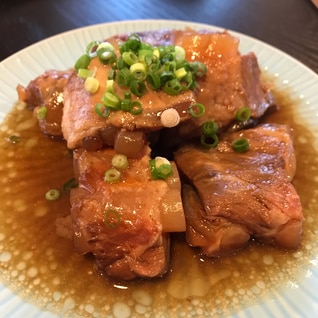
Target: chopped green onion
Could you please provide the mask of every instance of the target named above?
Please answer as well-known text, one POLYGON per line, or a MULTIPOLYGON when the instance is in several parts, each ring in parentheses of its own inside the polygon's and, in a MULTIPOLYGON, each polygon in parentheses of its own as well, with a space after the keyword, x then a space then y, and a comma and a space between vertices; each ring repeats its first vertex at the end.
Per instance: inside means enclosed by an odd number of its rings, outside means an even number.
POLYGON ((138 51, 141 46, 141 41, 140 37, 136 34, 131 34, 128 38, 127 42, 127 47, 131 50, 135 52, 138 51))
POLYGON ((114 69, 110 69, 112 70, 109 70, 108 76, 108 80, 115 80, 116 76, 116 71, 114 69))
POLYGON ((175 96, 179 94, 183 88, 179 80, 177 79, 173 79, 165 83, 164 88, 163 88, 165 93, 169 95, 175 96))
POLYGON ((60 191, 56 189, 50 189, 50 190, 46 192, 45 197, 47 200, 52 201, 58 199, 60 195, 60 191))
POLYGON ((62 188, 63 190, 63 192, 67 192, 74 188, 76 188, 78 185, 78 183, 76 179, 74 178, 72 178, 70 179, 64 183, 62 188))
POLYGON ((121 174, 117 169, 113 168, 111 168, 105 172, 104 181, 108 182, 109 183, 114 183, 120 180, 121 174))
POLYGON ((94 109, 97 114, 101 117, 105 117, 104 118, 108 117, 110 113, 110 109, 103 104, 102 103, 98 103, 96 104, 94 109))
POLYGON ((116 109, 115 110, 119 109, 120 105, 120 101, 119 97, 112 93, 108 92, 107 92, 103 95, 102 100, 104 104, 104 105, 112 109, 116 109))
POLYGON ((131 73, 134 79, 139 80, 144 80, 146 77, 146 68, 144 64, 142 63, 136 63, 132 65, 131 65, 130 69, 130 73, 131 73))
POLYGON ((110 52, 114 51, 114 48, 112 44, 108 42, 103 42, 99 44, 97 48, 97 50, 102 49, 104 49, 110 52))
POLYGON ((186 56, 184 48, 180 46, 175 46, 175 57, 177 62, 181 62, 181 61, 185 60, 185 54, 186 56))
POLYGON ((121 219, 120 215, 119 214, 116 210, 112 209, 106 209, 104 215, 104 219, 105 225, 109 228, 113 229, 118 227, 120 225, 121 219))
POLYGON ((184 67, 180 67, 182 68, 177 69, 174 73, 177 79, 181 79, 187 75, 187 72, 184 67))
POLYGON ((124 86, 129 86, 130 82, 131 82, 132 78, 130 70, 126 67, 124 67, 118 72, 117 77, 117 81, 118 85, 123 87, 124 86))
POLYGON ((146 87, 143 81, 137 80, 132 80, 129 87, 130 87, 131 92, 135 95, 139 97, 143 96, 144 95, 146 91, 146 87))
POLYGON ((237 111, 235 118, 239 121, 242 122, 244 122, 248 121, 250 117, 251 111, 249 107, 243 107, 241 108, 237 111))
POLYGON ((90 58, 89 55, 85 54, 80 57, 79 57, 74 66, 75 70, 78 71, 80 69, 87 69, 88 66, 90 62, 90 58))
POLYGON ((166 158, 160 157, 156 157, 155 159, 151 159, 149 162, 151 175, 154 180, 158 179, 162 179, 164 180, 171 176, 173 173, 172 167, 170 163, 166 158))
POLYGON ((216 148, 219 142, 219 139, 217 135, 215 134, 212 134, 208 135, 201 135, 200 141, 202 145, 206 148, 216 148))
POLYGON ((83 78, 92 77, 94 75, 94 71, 92 70, 87 69, 83 68, 80 68, 77 73, 78 77, 83 78))
POLYGON ((47 109, 45 106, 42 106, 38 108, 36 114, 37 112, 37 116, 38 120, 42 120, 46 118, 48 110, 47 109))
POLYGON ((242 138, 235 140, 232 143, 232 147, 234 151, 242 153, 243 152, 245 152, 249 150, 249 144, 247 140, 248 139, 242 138))
POLYGON ((160 74, 160 78, 161 86, 163 86, 169 81, 173 79, 174 79, 174 73, 171 71, 162 71, 160 74))
POLYGON ((148 74, 146 79, 147 79, 148 84, 151 88, 151 89, 155 91, 156 90, 158 90, 161 86, 160 78, 159 75, 153 72, 148 74))
POLYGON ((100 44, 100 42, 98 41, 93 41, 91 42, 87 45, 86 52, 88 56, 92 58, 93 56, 94 58, 97 54, 97 49, 100 44))
POLYGON ((201 130, 202 134, 207 135, 216 134, 218 130, 218 126, 216 122, 214 121, 206 121, 202 126, 201 130))
POLYGON ((106 82, 106 92, 113 93, 114 93, 114 80, 112 79, 108 80, 106 82))
POLYGON ((128 168, 129 163, 126 155, 120 154, 116 154, 112 159, 112 164, 114 168, 120 169, 124 169, 128 168))
POLYGON ((194 103, 189 106, 188 111, 192 117, 193 117, 197 118, 202 116, 205 112, 205 108, 203 104, 198 103, 194 103))
POLYGON ((100 61, 104 64, 108 64, 115 59, 116 59, 116 55, 113 51, 108 49, 108 48, 103 47, 98 49, 97 50, 97 55, 100 61))
POLYGON ((124 52, 122 55, 122 57, 125 63, 131 66, 132 65, 138 62, 138 58, 135 53, 128 51, 130 52, 124 52))
POLYGON ((20 140, 21 139, 20 136, 15 135, 11 135, 10 137, 9 135, 8 141, 13 144, 17 144, 20 140))
POLYGON ((190 66, 196 77, 202 77, 206 74, 207 70, 207 66, 204 63, 197 61, 190 63, 190 66))
POLYGON ((84 83, 84 86, 85 90, 91 94, 92 94, 96 93, 99 87, 99 82, 96 78, 92 77, 87 77, 84 83))
POLYGON ((141 111, 143 110, 141 102, 137 101, 133 101, 132 103, 131 101, 130 108, 130 113, 134 115, 138 115, 143 112, 141 111))

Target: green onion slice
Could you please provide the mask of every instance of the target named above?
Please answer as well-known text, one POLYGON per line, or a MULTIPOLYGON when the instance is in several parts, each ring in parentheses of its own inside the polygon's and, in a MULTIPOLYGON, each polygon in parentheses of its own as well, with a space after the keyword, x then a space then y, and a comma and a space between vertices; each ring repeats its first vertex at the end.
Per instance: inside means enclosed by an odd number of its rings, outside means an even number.
POLYGON ((38 120, 42 120, 46 118, 48 110, 47 109, 45 106, 42 106, 38 108, 36 114, 37 112, 37 116, 38 120))
POLYGON ((80 69, 87 69, 88 66, 90 62, 90 58, 89 55, 85 54, 80 57, 79 57, 74 66, 75 70, 78 71, 80 69))
POLYGON ((249 120, 250 119, 251 111, 249 107, 244 107, 240 108, 237 112, 235 117, 236 119, 237 120, 241 122, 245 122, 249 120))
POLYGON ((46 199, 50 201, 57 200, 60 196, 60 191, 57 189, 50 189, 50 190, 46 192, 45 197, 46 199))
POLYGON ((112 159, 112 164, 114 168, 120 169, 124 169, 128 168, 129 163, 126 155, 120 154, 116 154, 112 159))
POLYGON ((137 80, 141 80, 141 81, 145 79, 146 77, 146 68, 144 64, 142 63, 136 63, 132 65, 131 64, 130 71, 131 75, 132 73, 133 78, 137 80))
POLYGON ((219 139, 217 135, 215 134, 211 134, 209 135, 201 135, 200 139, 201 145, 208 149, 212 148, 216 148, 219 143, 219 139))
POLYGON ((133 101, 132 103, 131 101, 130 108, 130 113, 134 115, 138 115, 141 114, 143 109, 142 106, 141 102, 137 101, 133 101))
POLYGON ((205 112, 205 108, 203 104, 198 103, 194 103, 189 106, 188 111, 192 117, 193 117, 197 118, 202 116, 205 112))
POLYGON ((118 85, 122 87, 127 86, 129 86, 131 81, 132 77, 130 70, 126 67, 124 67, 118 72, 117 77, 117 81, 118 85))
POLYGON ((218 130, 218 126, 216 122, 214 121, 207 121, 202 125, 201 130, 202 134, 207 135, 216 134, 218 130))
POLYGON ((111 229, 117 228, 120 224, 121 222, 121 218, 118 212, 114 209, 106 209, 104 215, 104 221, 106 226, 111 229))
POLYGON ((179 94, 183 88, 179 80, 177 79, 173 79, 165 83, 164 88, 164 92, 169 95, 175 96, 179 94))
POLYGON ((138 62, 138 58, 137 55, 132 52, 128 51, 130 52, 124 52, 122 55, 122 57, 125 63, 131 66, 132 65, 138 62))
POLYGON ((135 95, 139 97, 143 96, 144 95, 146 91, 146 87, 144 82, 139 80, 132 80, 129 87, 130 87, 131 92, 135 95))
POLYGON ((149 86, 150 86, 152 90, 156 91, 157 90, 161 87, 161 84, 159 75, 154 72, 150 73, 149 73, 146 78, 149 86))
POLYGON ((156 180, 158 179, 162 179, 164 180, 171 176, 173 173, 172 167, 170 163, 166 158, 161 157, 157 157, 154 159, 149 160, 150 170, 152 178, 152 179, 156 180))
POLYGON ((100 42, 98 41, 93 41, 91 42, 87 45, 86 52, 87 55, 92 58, 93 56, 94 58, 97 54, 97 49, 100 44, 100 42))
POLYGON ((234 151, 241 153, 245 152, 249 150, 249 145, 248 140, 244 138, 239 138, 241 139, 234 140, 232 143, 232 147, 234 151))
POLYGON ((115 110, 119 109, 120 105, 120 100, 118 96, 113 93, 107 92, 103 95, 102 100, 104 104, 104 105, 110 108, 115 110))
POLYGON ((120 180, 121 175, 120 171, 119 171, 115 168, 111 168, 105 172, 104 181, 105 181, 109 183, 114 183, 120 180))
POLYGON ((102 103, 98 103, 96 104, 94 109, 97 114, 101 117, 105 117, 104 118, 108 117, 110 113, 110 109, 103 104, 102 103))

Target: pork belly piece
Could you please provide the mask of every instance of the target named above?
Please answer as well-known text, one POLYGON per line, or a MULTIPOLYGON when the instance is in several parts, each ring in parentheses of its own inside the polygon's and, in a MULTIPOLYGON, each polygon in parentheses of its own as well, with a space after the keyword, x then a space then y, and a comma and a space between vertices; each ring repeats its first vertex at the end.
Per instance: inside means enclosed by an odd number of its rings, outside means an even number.
POLYGON ((200 128, 204 122, 211 120, 215 121, 221 130, 225 130, 232 125, 236 126, 235 116, 238 110, 243 107, 249 107, 251 111, 251 117, 249 121, 243 124, 248 125, 257 123, 258 119, 266 112, 268 108, 274 106, 274 100, 269 88, 261 79, 261 73, 256 56, 253 52, 243 55, 239 53, 239 39, 226 32, 217 32, 213 33, 204 31, 198 33, 191 31, 176 34, 175 44, 185 47, 186 53, 186 58, 191 61, 200 61, 205 63, 207 67, 207 75, 198 80, 198 89, 196 97, 196 101, 205 105, 205 114, 199 118, 194 118, 182 124, 179 130, 182 136, 190 138, 200 135, 200 128))
POLYGON ((299 246, 301 239, 303 215, 300 199, 292 183, 296 167, 291 130, 286 125, 270 124, 264 124, 253 128, 229 134, 219 144, 217 149, 204 150, 197 146, 188 145, 175 152, 175 160, 178 168, 187 180, 186 184, 183 189, 183 199, 187 228, 186 235, 188 243, 192 246, 200 247, 203 253, 209 256, 216 256, 243 247, 251 238, 287 249, 294 249, 299 246), (246 138, 249 142, 250 149, 244 153, 237 153, 232 150, 231 142, 239 138, 246 138))
POLYGON ((129 159, 129 167, 122 171, 121 181, 114 183, 109 183, 104 180, 105 171, 111 168, 111 160, 115 153, 113 149, 109 148, 98 152, 90 152, 82 149, 76 150, 74 155, 75 169, 79 182, 79 187, 71 190, 71 215, 73 224, 75 248, 81 254, 92 253, 95 257, 98 268, 108 275, 117 279, 129 280, 139 277, 149 278, 164 275, 169 265, 169 231, 185 231, 185 222, 181 197, 181 187, 177 169, 173 163, 174 174, 166 180, 153 180, 150 175, 149 160, 149 148, 145 149, 144 155, 138 159, 129 159))
MULTIPOLYGON (((101 131, 108 127, 114 127, 131 131, 137 130, 150 131, 160 130, 164 127, 161 121, 160 116, 163 111, 171 108, 176 109, 180 116, 181 122, 190 118, 188 111, 188 107, 194 102, 194 92, 190 90, 185 91, 176 96, 167 95, 163 90, 154 91, 146 85, 147 89, 146 93, 140 97, 132 96, 132 101, 137 100, 142 103, 143 112, 138 115, 134 115, 129 112, 120 110, 111 112, 107 118, 99 117, 94 110, 95 105, 101 102, 103 96, 106 91, 106 84, 111 66, 102 64, 96 56, 90 61, 89 69, 94 70, 94 77, 98 80, 100 85, 98 91, 92 95, 84 89, 84 80, 78 77, 74 71, 64 91, 65 103, 62 121, 62 127, 63 135, 69 148, 73 149, 83 146, 83 139, 91 137, 102 138, 101 131)), ((114 90, 119 97, 123 98, 125 92, 130 90, 126 87, 120 87, 115 80, 114 90)), ((118 43, 122 41, 120 37, 113 37, 107 40, 114 46, 115 50, 118 55, 118 43)))
POLYGON ((46 115, 39 119, 39 124, 42 132, 50 136, 62 138, 61 124, 63 111, 64 101, 63 92, 71 72, 71 71, 48 70, 33 80, 25 87, 19 84, 17 88, 19 99, 20 101, 24 102, 32 109, 34 109, 35 116, 37 116, 37 112, 40 107, 45 107, 46 111, 46 115))

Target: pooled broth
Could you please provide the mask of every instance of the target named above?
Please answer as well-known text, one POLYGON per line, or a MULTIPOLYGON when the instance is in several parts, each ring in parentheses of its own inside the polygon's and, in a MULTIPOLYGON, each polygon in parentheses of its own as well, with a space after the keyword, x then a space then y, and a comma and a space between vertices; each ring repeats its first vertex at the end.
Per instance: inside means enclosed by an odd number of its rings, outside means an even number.
POLYGON ((197 250, 188 247, 183 234, 173 234, 172 238, 170 271, 162 278, 125 282, 113 281, 97 271, 92 257, 78 255, 73 249, 72 241, 67 237, 69 232, 69 192, 62 192, 59 200, 47 201, 44 194, 51 188, 61 189, 62 185, 73 176, 72 160, 64 142, 57 141, 46 137, 40 132, 37 122, 30 111, 20 104, 15 105, 0 128, 0 203, 0 257, 1 281, 15 293, 44 310, 48 310, 64 317, 165 317, 207 317, 228 315, 273 295, 277 290, 301 283, 311 260, 316 257, 318 248, 315 237, 317 233, 318 216, 315 212, 318 194, 317 152, 312 146, 313 136, 304 124, 296 121, 292 110, 299 106, 301 102, 289 100, 288 92, 276 93, 280 111, 266 119, 271 122, 288 123, 294 128, 297 163, 297 171, 294 184, 300 196, 304 214, 303 237, 301 247, 296 251, 287 252, 271 247, 252 242, 245 248, 232 255, 217 259, 208 259, 199 255, 197 250), (9 139, 13 135, 19 137, 19 141, 9 139))

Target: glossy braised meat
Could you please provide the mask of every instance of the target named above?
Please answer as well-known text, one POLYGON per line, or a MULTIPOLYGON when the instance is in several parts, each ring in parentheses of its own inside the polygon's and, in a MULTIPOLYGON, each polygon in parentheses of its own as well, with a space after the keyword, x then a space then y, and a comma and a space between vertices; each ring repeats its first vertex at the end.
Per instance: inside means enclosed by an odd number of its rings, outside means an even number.
POLYGON ((203 31, 198 33, 189 32, 179 33, 175 40, 175 43, 182 46, 186 49, 186 56, 188 60, 205 62, 207 69, 207 73, 203 78, 198 80, 198 88, 196 96, 196 101, 205 105, 205 114, 199 118, 194 118, 180 125, 179 133, 184 137, 191 138, 200 135, 200 128, 204 122, 211 120, 215 121, 221 130, 225 130, 235 123, 235 116, 238 110, 243 107, 249 107, 251 110, 251 119, 243 125, 257 124, 259 118, 263 116, 270 107, 274 107, 274 100, 270 90, 261 79, 261 73, 256 56, 253 52, 243 55, 239 53, 239 39, 231 35, 227 32, 209 33, 203 31))
POLYGON ((178 173, 174 167, 174 175, 165 180, 152 180, 150 175, 148 147, 143 157, 139 159, 129 160, 129 166, 123 173, 121 181, 114 183, 104 182, 105 171, 111 168, 111 159, 115 153, 112 148, 97 152, 89 152, 81 149, 76 151, 74 155, 75 165, 75 172, 79 181, 79 187, 71 190, 71 211, 74 233, 74 241, 76 250, 81 254, 91 253, 95 256, 98 267, 111 277, 126 280, 130 280, 136 277, 142 277, 149 278, 164 275, 169 265, 169 233, 171 229, 169 222, 178 224, 178 231, 185 231, 185 225, 178 173), (168 218, 171 213, 173 218, 168 218))
MULTIPOLYGON (((159 130, 163 128, 160 118, 160 114, 166 109, 173 108, 177 110, 182 122, 190 117, 187 111, 188 107, 194 102, 194 93, 190 90, 176 96, 172 96, 168 95, 162 91, 153 91, 150 89, 141 97, 135 99, 142 103, 143 111, 138 115, 134 115, 129 112, 120 110, 111 112, 107 118, 100 117, 95 113, 94 106, 101 101, 102 97, 106 90, 102 83, 106 83, 107 75, 107 68, 103 67, 101 70, 97 70, 95 77, 99 80, 100 85, 99 90, 96 94, 92 95, 84 89, 84 80, 78 77, 74 71, 64 91, 65 103, 62 121, 62 126, 63 134, 69 148, 72 149, 84 146, 82 141, 89 137, 102 138, 102 131, 107 128, 124 129, 130 131, 138 130, 147 131, 159 130)), ((116 90, 120 96, 124 96, 124 89, 117 87, 116 90)))
POLYGON ((61 125, 64 103, 63 92, 71 72, 71 71, 48 70, 30 82, 27 87, 19 85, 17 89, 19 97, 19 100, 25 102, 32 110, 33 108, 36 116, 38 108, 45 106, 47 110, 46 117, 39 120, 39 124, 41 129, 45 134, 56 137, 62 137, 61 125))
POLYGON ((185 146, 176 152, 175 157, 176 164, 187 181, 183 188, 183 201, 187 226, 186 237, 190 245, 200 247, 203 253, 209 256, 214 256, 237 249, 245 245, 252 237, 260 241, 272 244, 282 248, 294 249, 300 246, 303 216, 300 200, 291 182, 295 172, 295 158, 291 131, 286 125, 264 124, 256 127, 227 135, 220 143, 217 149, 204 150, 196 146, 185 146), (249 141, 250 149, 244 153, 237 153, 232 150, 231 141, 243 137, 249 141))

